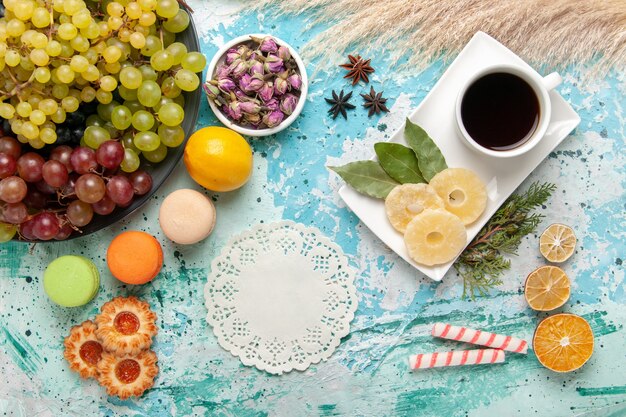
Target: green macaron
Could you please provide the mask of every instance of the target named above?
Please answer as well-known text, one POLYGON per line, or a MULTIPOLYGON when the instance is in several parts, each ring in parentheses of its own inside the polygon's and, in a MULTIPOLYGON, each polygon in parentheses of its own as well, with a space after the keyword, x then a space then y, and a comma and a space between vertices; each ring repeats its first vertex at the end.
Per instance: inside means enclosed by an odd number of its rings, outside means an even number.
POLYGON ((66 255, 58 258, 51 262, 45 270, 43 279, 44 289, 49 298, 57 304, 66 307, 73 307, 85 305, 97 294, 99 287, 99 273, 92 261, 84 257, 72 255, 66 255))

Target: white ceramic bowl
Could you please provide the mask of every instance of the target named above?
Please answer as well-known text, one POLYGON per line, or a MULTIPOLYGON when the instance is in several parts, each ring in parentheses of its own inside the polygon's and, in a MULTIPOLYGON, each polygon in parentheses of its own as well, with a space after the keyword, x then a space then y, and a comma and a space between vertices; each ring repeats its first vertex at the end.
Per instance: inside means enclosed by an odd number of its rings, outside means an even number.
POLYGON ((300 114, 304 106, 308 90, 308 79, 304 63, 295 49, 282 40, 272 35, 264 34, 247 34, 233 39, 220 48, 211 61, 208 67, 207 74, 207 81, 210 81, 213 77, 219 64, 223 63, 227 51, 231 48, 250 41, 250 36, 261 38, 271 36, 279 46, 284 46, 288 48, 297 65, 302 81, 299 100, 293 113, 283 120, 279 125, 272 128, 258 129, 254 129, 241 126, 231 120, 216 106, 212 100, 208 99, 209 104, 214 113, 221 122, 227 127, 243 135, 252 136, 266 136, 275 134, 287 128, 300 114))

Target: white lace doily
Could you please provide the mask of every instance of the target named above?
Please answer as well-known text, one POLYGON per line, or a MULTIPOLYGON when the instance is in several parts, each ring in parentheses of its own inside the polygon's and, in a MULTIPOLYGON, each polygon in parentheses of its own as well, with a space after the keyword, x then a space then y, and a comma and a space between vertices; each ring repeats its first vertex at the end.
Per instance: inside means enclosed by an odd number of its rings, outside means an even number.
POLYGON ((354 273, 340 247, 322 235, 319 230, 289 221, 262 224, 234 238, 213 262, 205 289, 205 296, 208 312, 207 319, 222 347, 241 359, 242 363, 274 374, 305 369, 312 364, 328 358, 340 343, 341 338, 349 333, 349 324, 357 307, 354 273))

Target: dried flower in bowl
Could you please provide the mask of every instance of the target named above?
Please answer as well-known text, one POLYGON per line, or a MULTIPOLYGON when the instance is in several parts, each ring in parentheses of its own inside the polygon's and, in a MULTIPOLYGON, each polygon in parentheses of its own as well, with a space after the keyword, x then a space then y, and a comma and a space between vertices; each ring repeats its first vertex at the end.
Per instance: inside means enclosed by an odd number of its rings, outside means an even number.
POLYGON ((250 37, 228 49, 222 56, 222 62, 216 66, 211 79, 205 83, 204 90, 212 104, 233 124, 246 129, 259 130, 275 128, 295 112, 303 94, 303 78, 299 66, 290 49, 271 36, 257 37, 250 37))

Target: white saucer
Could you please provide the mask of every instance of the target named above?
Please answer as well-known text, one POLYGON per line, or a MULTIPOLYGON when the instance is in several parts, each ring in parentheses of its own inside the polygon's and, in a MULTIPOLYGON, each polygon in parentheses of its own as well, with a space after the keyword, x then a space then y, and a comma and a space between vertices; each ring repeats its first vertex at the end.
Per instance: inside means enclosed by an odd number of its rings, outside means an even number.
MULTIPOLYGON (((559 145, 580 122, 580 118, 557 92, 551 90, 552 116, 547 134, 537 146, 522 156, 513 158, 498 159, 478 154, 464 145, 455 128, 455 103, 458 92, 468 77, 485 67, 495 64, 515 64, 530 68, 523 60, 507 48, 483 32, 478 32, 465 47, 409 119, 426 130, 442 151, 449 167, 463 167, 475 171, 487 185, 489 196, 486 209, 482 216, 467 228, 468 244, 506 199, 555 147, 559 145)), ((432 267, 417 264, 409 257, 402 235, 393 228, 387 220, 383 200, 371 198, 358 193, 345 184, 339 191, 340 196, 365 225, 369 227, 380 239, 400 256, 431 279, 440 281, 455 261, 432 267)), ((404 144, 403 127, 391 136, 390 141, 404 144)))

